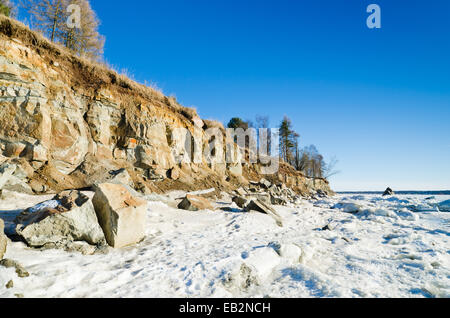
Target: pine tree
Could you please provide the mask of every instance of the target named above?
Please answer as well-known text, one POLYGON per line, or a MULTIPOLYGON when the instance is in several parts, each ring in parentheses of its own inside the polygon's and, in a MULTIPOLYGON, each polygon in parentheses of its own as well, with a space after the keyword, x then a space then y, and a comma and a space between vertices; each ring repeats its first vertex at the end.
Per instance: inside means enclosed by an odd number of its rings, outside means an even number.
POLYGON ((227 125, 228 128, 231 128, 236 129, 241 128, 245 130, 246 130, 250 127, 249 126, 248 122, 243 121, 241 118, 235 117, 231 119, 227 125))
POLYGON ((292 127, 292 123, 290 119, 286 116, 285 116, 280 125, 280 153, 281 157, 284 161, 288 163, 292 160, 293 156, 292 151, 295 145, 294 144, 294 136, 295 132, 291 129, 292 127))

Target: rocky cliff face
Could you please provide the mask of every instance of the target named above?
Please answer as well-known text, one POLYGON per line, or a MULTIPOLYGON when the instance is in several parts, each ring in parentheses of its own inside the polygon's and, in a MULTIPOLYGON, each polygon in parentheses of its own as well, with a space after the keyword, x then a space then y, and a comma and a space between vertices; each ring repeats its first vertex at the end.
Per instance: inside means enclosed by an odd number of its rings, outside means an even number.
MULTIPOLYGON (((36 193, 88 187, 95 183, 113 178, 119 169, 125 169, 130 176, 130 183, 140 192, 161 191, 172 189, 184 189, 189 190, 209 187, 232 188, 252 178, 259 178, 257 165, 241 165, 239 155, 233 162, 226 164, 208 163, 203 156, 198 164, 178 163, 178 158, 185 156, 184 141, 174 140, 171 134, 178 128, 185 128, 191 132, 198 131, 204 137, 204 130, 213 124, 200 119, 194 110, 185 108, 178 104, 174 98, 168 98, 158 91, 133 82, 102 66, 74 56, 15 21, 0 16, 0 165, 6 163, 12 175, 19 176, 36 193)), ((307 179, 296 173, 287 172, 273 177, 294 184, 303 191, 308 191, 314 188, 307 179)), ((208 144, 208 138, 195 139, 193 147, 201 148, 208 144)), ((328 182, 319 180, 319 187, 329 191, 328 182)), ((4 179, 3 186, 9 182, 4 179)))

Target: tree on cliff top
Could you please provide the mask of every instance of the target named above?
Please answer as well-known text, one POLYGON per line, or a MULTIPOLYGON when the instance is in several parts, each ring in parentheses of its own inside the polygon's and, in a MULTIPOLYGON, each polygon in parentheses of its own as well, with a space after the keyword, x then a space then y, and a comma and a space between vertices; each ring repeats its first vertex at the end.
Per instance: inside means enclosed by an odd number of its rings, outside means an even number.
POLYGON ((231 119, 227 125, 228 128, 232 128, 234 129, 241 128, 245 130, 246 130, 250 127, 249 126, 248 122, 243 121, 241 118, 235 117, 231 119))
POLYGON ((55 42, 57 39, 59 31, 64 22, 65 14, 65 0, 21 0, 20 4, 23 8, 27 10, 32 20, 32 26, 39 31, 50 38, 51 41, 55 42))
POLYGON ((10 16, 14 16, 14 7, 12 3, 8 0, 0 0, 0 14, 2 14, 9 17, 10 16))
MULTIPOLYGON (((70 3, 80 8, 81 19, 78 26, 72 27, 72 25, 68 23, 64 23, 62 30, 62 40, 65 46, 80 55, 90 58, 98 59, 103 55, 104 37, 99 34, 98 29, 100 22, 96 14, 87 0, 71 0, 70 3)), ((71 19, 70 15, 67 19, 71 19)), ((74 10, 72 13, 76 13, 74 10)))
POLYGON ((59 43, 65 46, 79 55, 97 59, 101 57, 103 53, 104 39, 98 32, 98 28, 100 23, 88 0, 21 0, 21 6, 27 10, 30 15, 33 28, 37 29, 45 35, 49 37, 51 41, 59 43))
POLYGON ((292 162, 293 156, 292 150, 295 146, 295 140, 298 136, 296 138, 296 133, 292 129, 292 122, 286 115, 280 125, 279 135, 280 137, 280 154, 282 159, 287 163, 292 162))

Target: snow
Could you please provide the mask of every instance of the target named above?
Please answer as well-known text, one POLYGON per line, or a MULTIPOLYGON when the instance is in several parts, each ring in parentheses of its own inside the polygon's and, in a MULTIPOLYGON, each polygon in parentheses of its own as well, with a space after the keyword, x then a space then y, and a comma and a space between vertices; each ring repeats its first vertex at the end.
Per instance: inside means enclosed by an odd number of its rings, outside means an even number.
MULTIPOLYGON (((10 243, 5 257, 19 261, 31 275, 26 278, 18 278, 13 269, 0 268, 0 297, 12 297, 16 294, 22 294, 26 297, 336 297, 450 297, 450 213, 439 212, 439 203, 449 200, 450 196, 436 196, 430 199, 425 196, 403 196, 384 197, 373 195, 342 195, 318 201, 303 201, 297 206, 275 208, 282 218, 283 227, 279 227, 271 216, 255 212, 243 213, 227 199, 216 201, 217 211, 188 212, 176 209, 173 200, 183 194, 174 192, 169 196, 148 196, 147 238, 137 246, 116 250, 111 249, 109 253, 89 256, 56 250, 39 251, 28 248, 21 242, 10 243), (15 286, 10 290, 4 287, 12 278, 15 286), (331 230, 322 230, 328 223, 331 230), (226 211, 220 208, 232 207, 226 211)), ((49 198, 9 194, 0 199, 0 216, 8 223, 22 209, 32 206, 49 198)))

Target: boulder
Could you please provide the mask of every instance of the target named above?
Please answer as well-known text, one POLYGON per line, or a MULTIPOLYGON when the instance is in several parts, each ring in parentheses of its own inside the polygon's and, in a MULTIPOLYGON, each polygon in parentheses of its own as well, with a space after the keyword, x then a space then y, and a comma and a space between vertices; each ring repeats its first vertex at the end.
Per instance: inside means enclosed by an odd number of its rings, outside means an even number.
POLYGON ((260 201, 261 201, 267 205, 270 205, 271 203, 271 199, 270 194, 266 193, 257 193, 250 195, 251 198, 255 198, 260 201))
POLYGON ((269 181, 263 178, 262 178, 259 183, 259 187, 260 186, 265 189, 269 189, 272 185, 273 184, 269 181))
POLYGON ((30 179, 29 185, 34 192, 38 194, 43 193, 45 193, 48 189, 48 187, 44 182, 37 179, 32 179, 31 181, 30 179))
POLYGON ((241 187, 237 189, 236 188, 235 193, 241 196, 243 196, 247 195, 247 191, 243 188, 241 187))
POLYGON ((7 238, 5 234, 4 233, 4 223, 2 219, 0 219, 0 260, 2 259, 6 251, 7 245, 7 238))
POLYGON ((27 172, 22 169, 18 165, 10 163, 4 163, 0 168, 0 190, 4 189, 16 192, 24 193, 29 194, 33 194, 31 187, 27 183, 27 172))
POLYGON ((251 200, 249 204, 246 206, 245 210, 249 212, 254 211, 270 215, 272 217, 273 217, 279 226, 282 226, 281 218, 275 210, 271 207, 265 203, 260 200, 256 199, 257 200, 251 200))
POLYGON ((177 167, 175 167, 170 170, 169 171, 169 178, 176 181, 177 180, 180 178, 180 169, 177 167))
POLYGON ((206 199, 202 197, 188 194, 178 205, 178 208, 181 209, 189 211, 209 210, 213 210, 214 209, 210 202, 206 199))
POLYGON ((390 196, 395 194, 393 190, 392 189, 388 187, 383 194, 383 196, 390 196))
POLYGON ((113 183, 119 183, 132 187, 134 187, 134 183, 131 177, 126 169, 118 169, 120 170, 109 171, 110 178, 111 179, 106 182, 113 183))
POLYGON ((243 209, 243 207, 244 209, 247 203, 247 199, 244 198, 239 196, 237 196, 232 199, 232 200, 237 206, 243 209))
POLYGON ((260 200, 256 199, 257 200, 251 200, 247 206, 246 205, 246 210, 249 211, 255 211, 267 214, 274 213, 275 213, 275 210, 260 200))
POLYGON ((22 212, 15 220, 16 226, 16 233, 22 237, 30 247, 42 247, 48 245, 62 248, 71 242, 78 241, 84 241, 92 245, 100 245, 105 244, 105 238, 102 230, 99 225, 92 201, 85 195, 78 191, 66 191, 57 195, 51 200, 43 202, 22 212))
POLYGON ((121 184, 104 183, 96 186, 93 202, 101 228, 102 228, 109 245, 114 248, 119 248, 135 244, 141 241, 145 238, 145 231, 147 208, 147 202, 133 194, 131 189, 121 184))
POLYGON ((270 198, 271 204, 276 205, 287 205, 288 202, 286 198, 274 196, 272 195, 270 195, 270 198))
POLYGON ((327 193, 326 193, 322 190, 320 189, 316 191, 317 196, 320 198, 325 198, 327 197, 327 193))
POLYGON ((439 210, 443 212, 450 212, 450 200, 446 200, 448 201, 444 201, 438 204, 439 210))

